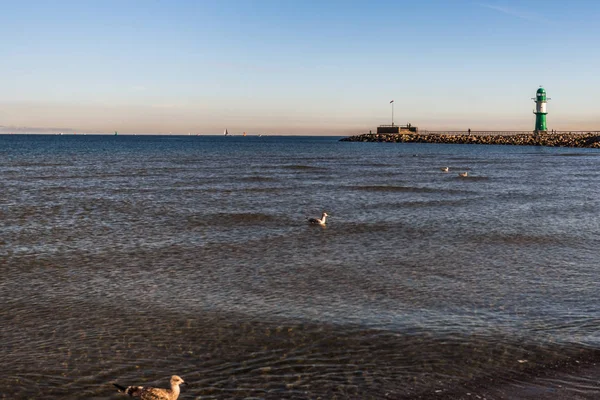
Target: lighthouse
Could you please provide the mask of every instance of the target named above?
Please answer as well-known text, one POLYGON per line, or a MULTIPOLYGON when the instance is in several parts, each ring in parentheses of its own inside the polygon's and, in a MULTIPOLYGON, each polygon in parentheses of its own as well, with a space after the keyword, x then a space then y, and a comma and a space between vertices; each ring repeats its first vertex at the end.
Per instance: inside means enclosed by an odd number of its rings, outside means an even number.
POLYGON ((534 133, 547 133, 547 124, 546 120, 547 110, 546 108, 547 100, 551 100, 546 98, 546 92, 544 88, 540 86, 536 93, 536 97, 531 99, 536 103, 536 110, 533 112, 536 116, 535 128, 534 133))

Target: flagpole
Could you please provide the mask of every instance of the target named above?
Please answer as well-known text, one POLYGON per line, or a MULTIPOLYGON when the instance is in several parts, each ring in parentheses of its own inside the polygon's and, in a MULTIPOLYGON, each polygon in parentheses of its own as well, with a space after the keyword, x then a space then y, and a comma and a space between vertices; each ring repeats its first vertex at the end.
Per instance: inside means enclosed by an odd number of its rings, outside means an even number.
POLYGON ((394 125, 394 101, 393 99, 390 103, 392 104, 392 128, 394 125))

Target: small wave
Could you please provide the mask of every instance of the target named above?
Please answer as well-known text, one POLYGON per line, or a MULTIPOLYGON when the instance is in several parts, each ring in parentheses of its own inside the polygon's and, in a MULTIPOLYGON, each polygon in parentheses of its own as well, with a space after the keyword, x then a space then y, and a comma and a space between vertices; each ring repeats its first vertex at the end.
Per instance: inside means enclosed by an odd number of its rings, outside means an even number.
POLYGON ((349 164, 347 165, 363 167, 384 168, 388 168, 392 167, 395 168, 399 167, 395 164, 376 163, 374 162, 366 162, 362 163, 354 164, 349 164))
POLYGON ((272 215, 260 213, 219 213, 202 216, 193 216, 188 218, 190 224, 195 225, 252 225, 279 222, 279 218, 272 215))
POLYGON ((466 192, 462 190, 450 189, 435 188, 421 187, 405 186, 393 185, 358 185, 356 186, 348 186, 349 189, 354 190, 366 191, 375 192, 394 192, 417 193, 455 193, 457 194, 466 192))
POLYGON ((72 163, 48 162, 26 162, 22 162, 6 163, 2 165, 4 165, 14 167, 45 167, 43 168, 50 167, 69 167, 73 165, 72 163))
POLYGON ((459 200, 445 200, 423 201, 410 201, 399 203, 394 204, 394 207, 423 208, 426 207, 456 206, 464 206, 468 201, 472 202, 474 199, 465 200, 467 199, 461 199, 459 200))
POLYGON ((565 237, 560 237, 537 235, 529 235, 516 233, 514 234, 500 234, 478 235, 473 239, 480 242, 512 244, 523 245, 542 245, 565 244, 565 237))
POLYGON ((600 155, 599 153, 595 152, 580 152, 576 153, 564 153, 552 154, 552 156, 557 157, 569 157, 596 156, 600 155))
POLYGON ((271 182, 276 181, 276 179, 272 177, 264 176, 250 176, 246 177, 242 177, 238 179, 241 181, 248 182, 271 182))
POLYGON ((271 195, 282 193, 286 190, 282 188, 264 187, 254 187, 252 188, 245 188, 244 187, 243 192, 250 193, 267 193, 271 195))
POLYGON ((326 170, 326 168, 307 165, 287 165, 282 167, 285 169, 297 170, 314 171, 319 171, 326 170))
POLYGON ((490 179, 489 177, 485 176, 468 176, 464 177, 458 176, 456 178, 458 179, 472 181, 486 181, 490 179))

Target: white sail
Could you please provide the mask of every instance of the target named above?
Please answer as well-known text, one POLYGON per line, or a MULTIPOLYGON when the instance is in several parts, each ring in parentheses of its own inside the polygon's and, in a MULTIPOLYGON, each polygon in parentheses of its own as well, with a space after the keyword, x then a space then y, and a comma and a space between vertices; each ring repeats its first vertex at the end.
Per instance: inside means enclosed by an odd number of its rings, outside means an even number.
POLYGON ((225 129, 224 134, 226 137, 228 134, 228 133, 227 129, 225 129))

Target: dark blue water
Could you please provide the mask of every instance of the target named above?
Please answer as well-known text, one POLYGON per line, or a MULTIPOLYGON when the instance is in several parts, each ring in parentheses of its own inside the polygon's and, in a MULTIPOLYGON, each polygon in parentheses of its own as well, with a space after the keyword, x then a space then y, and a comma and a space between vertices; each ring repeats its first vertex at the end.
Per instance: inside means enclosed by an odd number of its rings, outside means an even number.
POLYGON ((83 399, 117 399, 110 382, 165 385, 174 373, 193 383, 179 398, 225 399, 234 398, 304 399, 365 398, 541 398, 559 390, 568 398, 598 398, 600 383, 586 373, 600 360, 600 233, 600 151, 593 149, 460 145, 351 143, 327 137, 37 136, 0 135, 0 329, 1 353, 0 394, 6 398, 83 399), (324 210, 330 215, 326 227, 308 226, 306 217, 318 217, 324 210), (510 392, 525 387, 534 397, 510 392))

